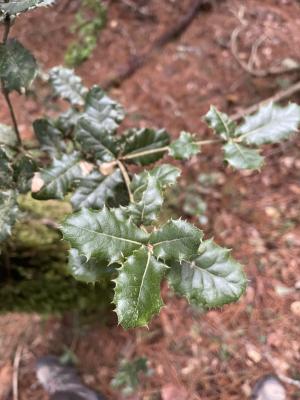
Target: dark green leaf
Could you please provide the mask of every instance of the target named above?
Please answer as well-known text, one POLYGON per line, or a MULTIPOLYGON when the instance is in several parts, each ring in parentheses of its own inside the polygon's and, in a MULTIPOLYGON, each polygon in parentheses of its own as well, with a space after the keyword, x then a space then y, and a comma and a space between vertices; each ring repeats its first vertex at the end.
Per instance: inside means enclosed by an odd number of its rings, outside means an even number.
POLYGON ((169 152, 171 156, 175 158, 175 159, 184 160, 191 158, 194 155, 198 154, 200 151, 200 147, 195 143, 195 139, 194 136, 187 132, 181 132, 180 137, 176 140, 171 143, 169 152))
POLYGON ((26 193, 30 191, 32 179, 37 167, 35 161, 27 156, 23 156, 23 157, 17 160, 14 164, 14 170, 13 174, 15 183, 16 183, 16 187, 20 193, 26 193))
POLYGON ((0 192, 0 242, 3 242, 9 235, 10 237, 12 227, 15 223, 18 216, 19 210, 17 203, 17 193, 13 190, 4 191, 0 192))
POLYGON ((72 247, 78 249, 80 254, 85 256, 88 260, 92 257, 98 260, 105 260, 109 262, 117 262, 129 255, 147 241, 148 234, 141 230, 129 220, 124 219, 118 210, 104 208, 99 212, 95 212, 90 210, 84 209, 77 213, 73 214, 66 219, 62 225, 61 229, 64 235, 64 238, 70 242, 72 247))
POLYGON ((15 15, 34 9, 41 6, 48 6, 54 4, 55 0, 9 0, 11 1, 5 3, 1 2, 0 7, 0 12, 1 10, 4 14, 15 15))
POLYGON ((167 268, 165 265, 156 260, 146 248, 142 247, 134 252, 121 267, 117 278, 115 281, 116 285, 114 299, 113 301, 116 306, 116 311, 119 323, 126 329, 147 325, 153 315, 159 312, 163 304, 160 294, 160 284, 167 268))
POLYGON ((80 164, 80 154, 76 152, 72 154, 64 154, 61 159, 54 159, 52 165, 47 169, 43 170, 34 177, 32 190, 34 198, 41 200, 54 199, 63 199, 74 184, 77 181, 82 177, 83 171, 80 164))
POLYGON ((16 39, 9 39, 6 44, 0 44, 0 77, 3 81, 5 87, 9 92, 15 90, 19 92, 23 89, 28 89, 36 75, 37 69, 37 65, 35 60, 31 53, 26 49, 16 39))
POLYGON ((121 174, 119 170, 115 170, 111 175, 103 175, 95 169, 91 174, 80 180, 80 182, 71 200, 74 209, 86 208, 101 209, 105 204, 111 207, 128 204, 128 194, 121 174))
POLYGON ((300 108, 296 103, 291 103, 284 107, 277 106, 271 102, 261 107, 258 112, 253 115, 246 117, 244 122, 239 129, 242 138, 245 143, 253 145, 260 145, 266 143, 275 143, 288 138, 292 134, 296 132, 300 121, 300 108))
POLYGON ((54 89, 55 94, 60 97, 68 101, 73 105, 84 105, 85 99, 84 99, 87 92, 87 89, 83 86, 81 78, 75 74, 73 70, 67 68, 61 67, 54 67, 49 71, 50 77, 50 81, 54 89))
POLYGON ((132 395, 136 390, 140 382, 139 375, 141 372, 148 373, 149 371, 147 364, 147 359, 143 357, 130 361, 122 360, 117 373, 111 382, 112 388, 118 388, 122 387, 122 392, 124 396, 132 395))
POLYGON ((13 171, 11 163, 11 161, 7 155, 6 151, 5 150, 1 145, 0 147, 0 189, 7 189, 12 188, 13 184, 13 171))
POLYGON ((56 128, 65 133, 64 134, 64 135, 69 134, 67 133, 72 132, 82 115, 80 112, 72 108, 61 114, 55 122, 55 124, 56 128))
POLYGON ((236 130, 237 128, 235 122, 231 120, 229 116, 226 114, 219 111, 213 106, 212 105, 209 111, 205 116, 205 120, 209 127, 214 130, 216 134, 220 135, 223 138, 228 140, 228 139, 233 137, 236 136, 236 130))
POLYGON ((63 135, 61 131, 55 127, 51 121, 47 119, 39 119, 33 122, 33 126, 35 134, 40 144, 42 150, 46 151, 53 155, 60 155, 62 150, 65 148, 63 140, 63 135))
POLYGON ((156 179, 161 187, 163 189, 174 184, 180 175, 180 170, 172 165, 166 164, 162 164, 151 170, 146 170, 139 174, 134 175, 131 185, 132 191, 140 190, 144 190, 147 183, 148 174, 156 179))
POLYGON ((77 249, 71 249, 69 253, 69 259, 68 270, 71 275, 77 280, 82 282, 91 283, 95 283, 104 279, 105 278, 110 277, 117 269, 102 262, 98 262, 96 259, 92 258, 87 262, 85 256, 80 256, 77 249))
POLYGON ((186 261, 174 263, 167 278, 175 292, 186 297, 190 303, 203 307, 217 307, 238 300, 246 288, 246 279, 241 265, 230 256, 230 251, 215 244, 211 239, 204 242, 199 252, 194 258, 187 262, 186 261))
POLYGON ((237 169, 259 169, 263 166, 264 158, 259 154, 258 150, 249 148, 243 145, 231 141, 223 146, 224 152, 224 159, 233 167, 237 169))
POLYGON ((191 224, 181 220, 171 220, 158 230, 153 232, 150 236, 149 242, 153 247, 153 254, 158 258, 165 260, 171 260, 175 261, 188 260, 195 254, 197 254, 199 248, 203 237, 203 232, 191 224))
POLYGON ((0 124, 0 145, 4 145, 14 147, 16 147, 17 143, 17 138, 14 130, 12 127, 2 124, 0 124))
MULTIPOLYGON (((169 134, 163 129, 158 130, 150 129, 132 129, 126 132, 123 136, 121 140, 122 144, 122 154, 128 156, 132 156, 136 153, 152 150, 167 146, 169 144, 170 140, 169 134)), ((138 156, 130 160, 140 165, 144 165, 152 163, 158 160, 164 156, 165 150, 160 152, 155 152, 152 154, 142 156, 138 156)))

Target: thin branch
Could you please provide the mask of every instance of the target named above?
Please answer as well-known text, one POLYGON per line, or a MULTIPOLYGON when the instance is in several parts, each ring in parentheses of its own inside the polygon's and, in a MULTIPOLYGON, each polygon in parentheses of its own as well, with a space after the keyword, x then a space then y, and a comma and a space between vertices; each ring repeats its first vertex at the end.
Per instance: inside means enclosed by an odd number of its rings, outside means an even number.
POLYGON ((124 179, 127 189, 129 196, 130 202, 133 203, 134 203, 134 199, 133 194, 130 188, 131 183, 129 175, 125 167, 121 161, 117 160, 117 163, 120 169, 124 179))
POLYGON ((19 394, 18 388, 18 384, 19 368, 22 354, 23 348, 20 344, 17 348, 14 359, 13 366, 13 382, 12 386, 13 392, 13 400, 17 400, 19 399, 18 392, 19 394))

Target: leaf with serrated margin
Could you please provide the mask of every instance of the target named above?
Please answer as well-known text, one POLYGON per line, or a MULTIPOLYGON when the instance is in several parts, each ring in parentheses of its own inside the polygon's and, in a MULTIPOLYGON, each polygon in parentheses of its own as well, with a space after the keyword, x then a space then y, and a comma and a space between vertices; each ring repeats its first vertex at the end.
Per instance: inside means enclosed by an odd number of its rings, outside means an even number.
POLYGON ((7 155, 7 154, 5 150, 1 145, 0 150, 0 189, 9 189, 13 187, 13 171, 11 161, 7 155))
POLYGON ((145 185, 141 188, 142 187, 137 188, 133 194, 134 202, 130 203, 127 207, 123 208, 122 209, 125 215, 133 220, 137 224, 149 225, 157 219, 157 215, 161 208, 163 203, 163 196, 162 189, 158 181, 155 177, 149 174, 146 178, 145 185))
POLYGON ((77 123, 75 135, 76 135, 76 139, 81 145, 83 150, 93 155, 98 161, 108 162, 116 158, 117 148, 117 141, 113 136, 124 117, 124 110, 120 105, 111 99, 103 92, 101 88, 94 86, 88 93, 86 97, 86 107, 84 113, 77 123))
POLYGON ((119 274, 115 281, 115 293, 113 302, 116 306, 115 310, 117 314, 119 323, 126 329, 147 325, 150 320, 155 314, 159 312, 163 304, 160 293, 160 285, 167 268, 164 264, 156 260, 146 248, 142 247, 129 256, 126 261, 119 270, 119 274))
POLYGON ((250 148, 235 142, 230 141, 223 146, 224 154, 224 159, 233 167, 240 170, 243 169, 258 170, 262 167, 264 162, 264 158, 260 155, 258 150, 250 148))
POLYGON ((10 92, 14 90, 21 92, 22 89, 28 89, 35 77, 37 72, 37 65, 35 59, 31 53, 20 43, 15 39, 10 39, 4 44, 0 44, 0 79, 2 79, 5 89, 10 92))
POLYGON ((95 283, 112 276, 113 273, 116 272, 116 265, 112 265, 108 266, 107 263, 99 262, 94 258, 91 258, 88 262, 84 256, 79 255, 78 249, 70 249, 69 254, 68 272, 77 280, 82 282, 89 283, 95 283))
POLYGON ((231 257, 230 250, 220 247, 211 240, 206 240, 202 245, 199 251, 199 255, 195 255, 190 261, 176 262, 172 265, 168 276, 168 280, 171 286, 177 294, 185 296, 189 302, 195 305, 208 308, 221 306, 238 300, 245 290, 246 286, 246 278, 241 265, 231 257))
POLYGON ((161 187, 163 189, 167 187, 171 186, 176 183, 176 181, 180 175, 180 170, 177 168, 169 164, 162 164, 150 170, 146 170, 139 174, 134 175, 131 185, 131 190, 134 191, 138 190, 143 190, 146 185, 147 179, 148 174, 156 179, 161 187))
POLYGON ((23 12, 25 12, 29 10, 32 10, 38 7, 45 6, 49 6, 53 4, 54 4, 55 0, 15 0, 4 3, 2 2, 0 5, 0 11, 5 14, 12 15, 17 15, 23 12))
POLYGON ((33 180, 32 187, 33 197, 40 200, 55 199, 63 199, 64 197, 76 182, 82 177, 83 171, 80 165, 80 155, 77 151, 71 154, 64 154, 61 159, 54 159, 52 165, 49 167, 36 174, 33 180))
POLYGON ((13 128, 9 126, 2 124, 0 124, 0 145, 4 145, 14 147, 18 146, 17 145, 17 139, 16 134, 13 128))
POLYGON ((60 97, 68 101, 73 105, 84 105, 85 101, 85 96, 88 90, 84 87, 82 83, 82 79, 74 73, 73 69, 65 68, 60 66, 52 68, 49 72, 50 78, 50 83, 52 84, 55 94, 60 97))
POLYGON ((78 187, 71 198, 71 202, 75 211, 85 207, 86 208, 100 209, 105 205, 112 207, 129 204, 128 193, 121 174, 119 170, 115 170, 111 175, 102 175, 98 170, 94 170, 87 176, 80 180, 78 187))
MULTIPOLYGON (((146 151, 151 151, 163 147, 167 146, 170 142, 170 135, 163 129, 154 130, 156 129, 141 128, 143 129, 130 129, 122 136, 121 141, 121 151, 123 156, 134 156, 134 154, 146 151)), ((131 158, 130 161, 140 165, 150 164, 158 160, 163 157, 165 151, 155 153, 142 156, 139 156, 135 158, 131 158)))
POLYGON ((47 119, 39 119, 33 122, 33 126, 35 134, 40 144, 42 150, 46 151, 53 155, 60 155, 65 148, 63 140, 63 135, 61 131, 55 127, 54 123, 47 119))
POLYGON ((119 261, 131 254, 135 250, 141 247, 142 244, 147 242, 148 234, 141 230, 131 221, 125 219, 117 209, 109 209, 105 207, 99 212, 92 211, 87 209, 83 209, 79 212, 67 217, 61 227, 65 239, 71 243, 71 247, 78 249, 79 253, 85 256, 88 260, 92 257, 98 260, 104 260, 110 263, 119 261))
POLYGON ((244 143, 258 146, 267 143, 276 143, 288 138, 289 136, 297 131, 300 120, 300 107, 294 103, 290 103, 286 106, 282 107, 271 102, 261 107, 258 112, 250 116, 245 117, 245 121, 239 128, 240 136, 244 143))
POLYGON ((200 151, 200 146, 195 143, 195 139, 194 136, 187 132, 181 132, 180 137, 176 140, 171 143, 169 147, 169 154, 176 159, 182 160, 186 160, 199 153, 200 151))
POLYGON ((7 237, 11 235, 11 231, 12 227, 15 223, 18 216, 19 210, 17 203, 17 192, 13 190, 4 191, 0 192, 0 242, 3 242, 7 237))
POLYGON ((210 109, 204 118, 205 122, 207 123, 209 127, 215 131, 215 133, 219 135, 224 139, 228 140, 228 139, 236 136, 237 132, 237 127, 235 122, 231 120, 229 116, 226 114, 219 111, 216 107, 212 106, 211 105, 210 109))
POLYGON ((170 220, 158 230, 152 232, 149 239, 149 243, 153 246, 153 254, 158 258, 166 261, 171 260, 175 261, 188 260, 195 254, 197 254, 199 248, 203 237, 203 232, 188 222, 180 220, 170 220))
POLYGON ((70 131, 72 133, 77 123, 81 117, 82 115, 81 113, 73 108, 70 108, 70 109, 63 113, 59 115, 59 116, 55 122, 55 127, 64 133, 64 135, 68 135, 70 131))

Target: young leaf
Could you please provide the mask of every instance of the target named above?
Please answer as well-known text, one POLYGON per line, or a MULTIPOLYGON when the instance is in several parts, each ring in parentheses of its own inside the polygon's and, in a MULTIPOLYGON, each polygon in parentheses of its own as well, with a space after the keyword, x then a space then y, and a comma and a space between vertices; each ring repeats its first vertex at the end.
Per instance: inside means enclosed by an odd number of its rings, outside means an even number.
POLYGON ((205 122, 207 123, 210 128, 214 130, 216 134, 220 135, 222 138, 227 140, 237 135, 237 131, 236 133, 237 128, 235 122, 230 119, 228 115, 219 111, 213 106, 212 105, 210 109, 204 118, 205 122))
POLYGON ((4 148, 0 146, 0 189, 7 189, 12 188, 13 184, 13 171, 11 163, 11 161, 7 155, 4 148))
POLYGON ((2 124, 0 124, 0 145, 10 146, 12 147, 16 147, 17 143, 17 139, 16 134, 13 128, 9 126, 2 124))
POLYGON ((253 170, 258 169, 258 170, 262 167, 264 162, 264 158, 259 154, 258 150, 250 148, 235 142, 230 141, 223 146, 224 152, 224 159, 233 167, 237 169, 251 169, 253 170))
POLYGON ((51 121, 47 119, 39 119, 33 122, 33 126, 35 134, 41 146, 41 149, 46 151, 55 156, 60 155, 62 150, 64 150, 63 133, 58 129, 57 129, 51 121))
POLYGON ((138 187, 133 194, 134 202, 129 204, 126 208, 123 208, 123 211, 126 216, 132 218, 133 221, 138 224, 150 225, 157 218, 157 214, 160 210, 162 206, 163 202, 162 190, 160 185, 158 181, 155 177, 148 174, 145 184, 141 187, 138 187))
POLYGON ((122 156, 134 156, 135 153, 154 150, 154 153, 142 156, 133 157, 131 161, 137 164, 142 165, 150 164, 158 160, 163 157, 165 151, 159 152, 155 152, 155 148, 156 149, 169 145, 170 139, 169 134, 165 130, 161 129, 157 130, 151 129, 145 128, 147 129, 131 129, 124 134, 121 140, 122 146, 122 156))
POLYGON ((95 283, 102 280, 106 277, 111 276, 116 270, 115 266, 109 266, 102 262, 99 263, 95 258, 91 258, 88 262, 85 257, 80 255, 77 249, 70 249, 69 256, 68 271, 76 280, 87 283, 95 283))
POLYGON ((111 175, 106 176, 94 169, 91 174, 80 180, 78 187, 71 199, 74 209, 78 210, 81 208, 87 208, 100 209, 105 205, 112 207, 120 205, 124 205, 128 204, 128 194, 121 174, 119 170, 115 170, 111 175))
POLYGON ((53 87, 55 94, 60 97, 68 101, 73 105, 84 105, 85 100, 85 96, 88 90, 83 86, 81 78, 75 74, 73 70, 67 68, 61 67, 53 67, 49 72, 50 77, 50 81, 53 87))
POLYGON ((4 191, 0 192, 0 242, 3 242, 9 235, 10 237, 12 227, 15 223, 18 216, 19 210, 17 203, 17 193, 13 190, 4 191))
POLYGON ((73 214, 66 219, 61 227, 65 239, 69 241, 72 247, 78 249, 80 254, 85 256, 88 261, 92 256, 99 261, 104 260, 110 263, 119 261, 129 255, 147 241, 148 235, 129 220, 124 219, 118 210, 104 208, 99 212, 95 212, 90 210, 84 209, 77 213, 73 214))
POLYGON ((189 159, 190 158, 194 155, 198 154, 200 152, 200 148, 199 147, 195 142, 193 135, 187 132, 181 132, 180 137, 176 140, 171 143, 169 147, 169 151, 170 155, 176 159, 183 160, 189 159))
POLYGON ((164 260, 165 261, 170 260, 175 261, 188 260, 195 254, 197 254, 199 248, 203 237, 203 232, 188 222, 180 220, 172 220, 163 225, 159 230, 155 231, 150 235, 149 242, 153 247, 153 253, 156 257, 164 260))
POLYGON ((10 92, 14 90, 21 92, 22 89, 28 89, 36 75, 37 69, 37 65, 35 60, 31 53, 26 49, 15 39, 10 39, 4 44, 0 44, 0 79, 3 80, 5 89, 10 92))
POLYGON ((215 307, 237 301, 244 291, 246 286, 246 279, 241 265, 230 256, 230 251, 215 244, 212 240, 204 241, 198 254, 191 261, 175 262, 170 270, 168 277, 169 283, 175 292, 186 297, 190 303, 203 307, 215 307))
POLYGON ((169 164, 162 164, 149 171, 147 169, 139 174, 134 175, 131 185, 131 189, 134 191, 138 190, 144 190, 147 183, 147 178, 148 174, 156 179, 162 189, 167 187, 172 186, 180 175, 180 170, 177 168, 169 164))
POLYGON ((53 4, 54 4, 55 0, 10 0, 9 2, 3 3, 3 1, 0 5, 0 11, 5 14, 12 15, 17 15, 23 12, 34 9, 41 6, 49 6, 53 4))
POLYGON ((163 304, 160 294, 160 285, 167 267, 152 256, 150 251, 143 247, 135 251, 126 261, 119 270, 119 274, 115 281, 115 293, 113 302, 116 306, 116 311, 119 323, 126 329, 147 325, 153 315, 159 312, 163 304))
POLYGON ((52 164, 49 168, 44 170, 36 175, 33 181, 33 186, 32 190, 34 198, 41 200, 54 199, 63 199, 64 197, 71 188, 76 180, 77 180, 82 176, 83 172, 80 165, 80 157, 79 153, 75 152, 71 154, 64 154, 61 159, 54 159, 52 164))
POLYGON ((258 112, 245 118, 245 122, 240 126, 239 131, 244 142, 253 145, 260 145, 266 143, 276 143, 287 138, 292 134, 296 132, 300 121, 300 108, 296 103, 291 103, 284 107, 277 106, 271 102, 261 107, 258 112))
POLYGON ((88 93, 86 97, 86 107, 85 112, 78 122, 76 129, 76 139, 82 146, 85 151, 94 155, 97 160, 105 162, 113 160, 117 151, 117 145, 116 140, 112 137, 124 117, 124 112, 121 106, 112 100, 98 87, 94 86, 88 93))

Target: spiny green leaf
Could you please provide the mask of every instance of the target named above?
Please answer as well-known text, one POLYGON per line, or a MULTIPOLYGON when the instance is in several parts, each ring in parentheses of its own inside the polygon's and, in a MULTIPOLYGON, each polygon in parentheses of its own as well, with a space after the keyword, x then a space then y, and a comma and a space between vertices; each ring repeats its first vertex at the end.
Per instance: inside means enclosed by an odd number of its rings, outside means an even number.
POLYGON ((4 44, 0 44, 0 77, 3 81, 5 87, 9 92, 15 90, 19 92, 23 89, 28 89, 36 75, 37 69, 37 65, 35 60, 31 53, 26 49, 15 39, 10 39, 4 44))
POLYGON ((153 247, 153 255, 166 261, 171 260, 175 261, 188 260, 195 254, 196 254, 200 246, 203 236, 203 232, 188 222, 180 220, 172 220, 163 225, 159 230, 155 231, 150 235, 149 242, 153 247))
POLYGON ((111 207, 128 204, 128 194, 121 174, 119 170, 115 170, 111 175, 103 175, 95 169, 91 174, 80 180, 78 187, 72 197, 71 202, 75 210, 76 209, 85 208, 101 209, 105 204, 111 207))
POLYGON ((210 109, 204 118, 209 127, 214 130, 216 134, 220 135, 222 138, 227 139, 231 138, 235 136, 236 136, 236 130, 237 128, 235 122, 231 120, 229 116, 226 114, 219 111, 213 106, 212 105, 210 109))
POLYGON ((124 112, 122 107, 117 103, 112 100, 98 87, 94 86, 88 93, 86 97, 86 108, 85 112, 78 122, 76 129, 76 138, 86 152, 93 154, 96 159, 100 161, 107 162, 115 159, 117 148, 117 143, 113 136, 120 123, 124 117, 124 112))
POLYGON ((70 131, 72 133, 74 129, 82 115, 81 113, 73 108, 71 108, 65 112, 61 114, 55 122, 55 127, 64 133, 64 135, 68 135, 70 131))
POLYGON ((91 283, 95 283, 99 281, 103 280, 103 278, 111 276, 116 270, 116 266, 109 266, 102 262, 98 262, 95 258, 91 258, 88 262, 84 256, 80 256, 77 249, 70 249, 69 256, 68 270, 71 275, 77 280, 82 282, 91 283))
POLYGON ((181 132, 180 137, 176 140, 171 143, 169 147, 169 151, 170 155, 176 159, 183 160, 191 158, 194 155, 198 154, 200 151, 200 147, 195 143, 195 139, 194 136, 187 132, 181 132))
POLYGON ((0 145, 4 145, 9 146, 16 147, 17 143, 17 139, 16 134, 13 128, 9 126, 2 124, 0 124, 0 145))
POLYGON ((33 122, 33 126, 35 134, 41 146, 41 149, 46 151, 53 155, 60 155, 62 150, 66 149, 65 148, 63 140, 63 135, 61 131, 55 127, 51 121, 47 119, 39 119, 33 122))
POLYGON ((60 66, 52 68, 49 72, 50 76, 50 81, 53 87, 55 94, 60 97, 68 101, 73 105, 84 105, 85 100, 85 96, 88 90, 83 86, 82 81, 80 77, 76 75, 72 69, 65 68, 60 66))
POLYGON ((266 143, 275 143, 288 138, 292 134, 296 132, 300 121, 300 108, 296 103, 291 103, 284 107, 277 106, 271 102, 261 107, 258 112, 245 118, 245 122, 240 126, 239 131, 244 142, 253 145, 260 145, 266 143))
POLYGON ((0 189, 7 189, 12 188, 13 184, 13 171, 11 161, 7 155, 5 150, 2 145, 0 148, 0 189))
POLYGON ((69 241, 72 247, 78 249, 80 254, 85 256, 89 260, 92 256, 99 260, 105 260, 111 263, 120 261, 125 257, 129 255, 147 241, 148 235, 129 220, 124 219, 122 215, 117 210, 111 210, 105 207, 99 212, 83 209, 79 212, 71 215, 64 222, 61 227, 65 239, 69 241))
POLYGON ((235 142, 230 141, 223 146, 224 152, 224 159, 233 167, 237 169, 259 169, 263 166, 264 158, 259 154, 258 150, 250 148, 235 142))
POLYGON ((10 237, 12 227, 15 223, 18 216, 19 210, 17 203, 17 192, 13 190, 4 191, 0 192, 0 242, 3 242, 9 235, 10 237))
POLYGON ((13 166, 14 172, 13 170, 13 174, 14 180, 16 184, 16 188, 18 189, 19 193, 26 193, 30 191, 32 178, 37 168, 35 161, 33 159, 26 156, 23 156, 19 159, 17 159, 13 166))
MULTIPOLYGON (((161 129, 158 130, 145 128, 141 129, 131 129, 125 133, 122 137, 121 141, 122 155, 132 156, 136 153, 157 149, 168 145, 170 141, 169 134, 165 130, 161 129)), ((144 165, 152 163, 158 160, 163 157, 164 151, 160 152, 142 156, 138 156, 130 160, 135 163, 140 165, 144 165)))
POLYGON ((148 174, 156 179, 161 187, 163 189, 174 184, 180 175, 180 170, 177 168, 169 164, 162 164, 151 170, 146 170, 139 174, 134 175, 131 185, 131 190, 134 191, 139 190, 143 191, 147 183, 147 178, 148 174))
POLYGON ((80 179, 83 173, 80 164, 80 155, 77 151, 71 154, 64 154, 61 159, 54 159, 52 165, 48 168, 43 170, 37 175, 35 177, 33 181, 33 197, 40 200, 55 199, 63 199, 64 197, 74 184, 75 181, 80 179))
POLYGON ((159 312, 163 304, 160 294, 160 284, 167 268, 165 265, 156 260, 146 248, 142 247, 134 252, 121 267, 117 278, 115 281, 116 285, 114 299, 113 301, 116 306, 116 311, 119 323, 126 329, 147 325, 153 315, 159 312))
POLYGON ((170 270, 168 277, 171 286, 175 292, 186 297, 189 302, 202 307, 215 307, 237 301, 244 291, 246 286, 246 279, 241 265, 230 256, 230 251, 215 244, 212 240, 203 242, 202 248, 199 251, 200 255, 196 255, 189 262, 185 261, 181 263, 175 262, 170 270))
POLYGON ((162 189, 158 181, 155 177, 149 174, 146 178, 145 184, 142 188, 142 191, 139 186, 133 194, 134 202, 130 203, 126 208, 123 208, 123 211, 126 216, 132 218, 133 221, 138 224, 149 225, 157 219, 157 214, 160 210, 162 206, 163 202, 162 189))
POLYGON ((55 0, 12 0, 14 1, 9 0, 11 1, 5 3, 1 2, 0 7, 0 12, 1 10, 4 14, 13 15, 17 15, 23 12, 34 9, 41 6, 49 6, 53 4, 54 4, 55 0))

